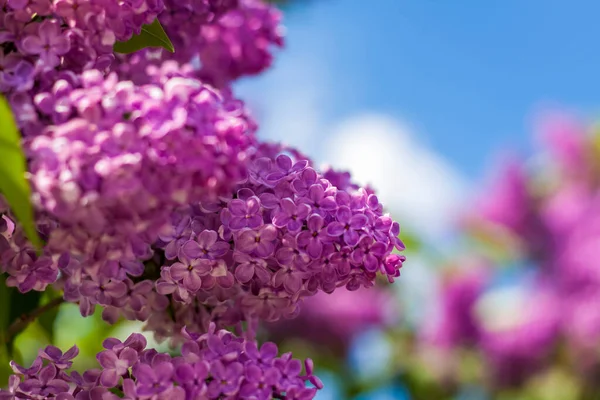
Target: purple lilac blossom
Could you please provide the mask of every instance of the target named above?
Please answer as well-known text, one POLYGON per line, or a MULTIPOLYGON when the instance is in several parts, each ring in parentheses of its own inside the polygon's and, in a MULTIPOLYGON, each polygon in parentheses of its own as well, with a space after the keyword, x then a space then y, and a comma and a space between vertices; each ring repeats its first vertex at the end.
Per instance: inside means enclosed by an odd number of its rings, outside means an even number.
POLYGON ((177 51, 173 55, 161 49, 146 49, 131 55, 118 56, 118 62, 114 65, 120 75, 139 83, 146 83, 145 69, 149 65, 158 65, 165 60, 175 60, 182 64, 191 64, 195 66, 195 74, 203 81, 220 88, 226 87, 233 81, 243 76, 256 75, 271 66, 273 60, 272 47, 283 47, 283 29, 281 25, 281 13, 274 7, 259 0, 217 1, 213 0, 191 1, 165 0, 165 11, 159 15, 159 19, 177 51))
MULTIPOLYGON (((115 4, 107 0, 2 1, 0 35, 2 50, 0 88, 7 94, 24 138, 37 214, 37 228, 46 244, 40 256, 26 240, 19 225, 6 226, 0 245, 1 270, 9 275, 6 282, 22 291, 43 290, 53 282, 68 301, 78 302, 82 315, 89 315, 96 304, 103 305, 103 319, 114 323, 120 316, 147 321, 159 337, 177 336, 182 327, 189 324, 205 332, 211 320, 228 327, 243 320, 264 319, 271 320, 297 315, 302 299, 321 291, 329 293, 344 285, 349 291, 371 286, 378 272, 394 281, 405 258, 391 252, 405 248, 398 238, 399 225, 385 215, 373 191, 350 184, 348 174, 325 171, 335 186, 313 169, 310 161, 295 150, 253 141, 255 127, 239 101, 233 99, 229 89, 215 90, 194 77, 221 87, 242 75, 258 73, 271 63, 270 45, 283 45, 278 11, 255 0, 170 3, 170 17, 178 13, 198 15, 197 31, 183 33, 202 40, 194 55, 200 58, 200 70, 173 61, 132 67, 145 75, 144 85, 121 79, 126 73, 105 75, 115 40, 125 40, 163 9, 162 1, 126 1, 115 4)), ((14 218, 8 210, 1 219, 11 223, 14 218)), ((180 26, 166 22, 166 29, 180 26)))
MULTIPOLYGON (((118 80, 114 74, 104 78, 98 70, 87 71, 72 81, 58 80, 51 91, 36 95, 37 114, 48 124, 40 133, 24 142, 29 161, 34 203, 39 214, 38 229, 47 243, 44 253, 39 259, 18 230, 8 238, 11 242, 0 254, 4 269, 10 274, 9 285, 18 285, 21 291, 40 290, 55 280, 59 269, 63 272, 68 300, 76 300, 81 283, 92 278, 95 282, 122 281, 128 276, 137 277, 143 273, 144 267, 139 260, 147 260, 152 254, 151 244, 169 227, 171 213, 179 207, 201 199, 211 200, 231 192, 233 186, 247 175, 246 165, 249 151, 254 139, 255 124, 248 116, 242 104, 181 73, 175 63, 165 63, 162 69, 151 71, 155 83, 141 86, 118 80), (58 265, 62 254, 63 265, 58 265)), ((100 298, 87 291, 84 295, 107 306, 118 300, 118 291, 100 298)))
POLYGON ((321 291, 330 293, 343 285, 349 290, 372 286, 377 272, 394 281, 405 258, 391 252, 405 248, 398 238, 399 225, 386 216, 373 192, 348 183, 347 175, 326 171, 338 188, 311 168, 311 162, 293 149, 254 142, 255 125, 227 86, 240 76, 257 74, 272 64, 272 47, 283 45, 279 11, 256 0, 204 0, 188 2, 153 0, 0 0, 0 93, 8 98, 23 137, 33 191, 37 228, 46 244, 39 255, 3 203, 0 225, 0 272, 9 274, 6 283, 22 291, 43 290, 50 284, 63 291, 65 300, 78 303, 83 316, 91 314, 97 304, 103 306, 103 319, 114 324, 120 317, 143 320, 158 338, 184 343, 182 358, 145 349, 144 337, 134 334, 124 343, 108 338, 97 358, 101 368, 79 373, 67 371, 78 351, 46 347, 29 369, 14 364, 9 390, 0 392, 0 398, 55 398, 60 399, 117 398, 112 388, 130 398, 218 398, 229 397, 311 399, 322 386, 309 359, 303 365, 288 353, 278 357, 275 344, 258 345, 215 328, 249 322, 246 337, 253 337, 258 319, 273 320, 296 315, 303 299, 321 291), (114 65, 113 44, 130 38, 158 16, 181 50, 164 63, 159 51, 147 50, 132 56, 119 56, 120 64, 114 65), (192 336, 186 326, 205 333, 192 336))
POLYGON ((449 349, 461 346, 477 345, 481 335, 474 311, 474 305, 483 292, 488 281, 490 274, 484 264, 469 266, 469 268, 450 270, 443 274, 440 284, 436 305, 435 316, 427 319, 423 332, 423 340, 442 349, 449 349))
POLYGON ((8 390, 0 390, 0 398, 53 398, 65 400, 101 399, 121 399, 116 393, 121 393, 128 399, 145 399, 154 398, 190 400, 196 399, 246 398, 269 399, 274 398, 311 400, 323 386, 319 378, 314 375, 312 361, 308 359, 303 363, 287 353, 279 356, 277 346, 272 343, 264 343, 260 348, 256 342, 237 337, 226 331, 216 331, 212 324, 207 333, 198 335, 183 331, 186 340, 181 349, 181 356, 172 357, 167 353, 159 353, 153 349, 146 349, 146 339, 140 334, 134 333, 124 343, 111 337, 103 342, 104 350, 96 355, 100 368, 86 371, 82 374, 69 370, 73 359, 78 353, 77 347, 73 347, 63 355, 59 349, 49 346, 40 352, 30 368, 24 368, 13 362, 10 363, 15 374, 10 377, 8 390))
POLYGON ((570 231, 557 255, 555 262, 556 275, 555 280, 555 290, 563 301, 566 312, 563 315, 563 330, 570 343, 580 349, 593 349, 600 338, 600 313, 594 311, 599 303, 600 299, 600 264, 597 258, 598 244, 600 236, 600 219, 597 215, 600 199, 597 194, 592 198, 579 206, 583 209, 574 220, 570 231))
MULTIPOLYGON (((490 368, 494 384, 503 387, 518 385, 545 365, 555 347, 560 330, 561 299, 557 297, 552 287, 548 287, 543 281, 539 280, 529 287, 514 309, 502 311, 486 310, 489 314, 484 318, 492 320, 490 325, 480 319, 479 324, 481 331, 481 341, 480 345, 490 368), (509 323, 500 323, 502 319, 507 319, 509 323)), ((504 304, 496 304, 498 308, 503 309, 504 304)))
MULTIPOLYGON (((76 225, 68 225, 69 219, 77 216, 76 210, 61 214, 62 222, 45 218, 44 237, 50 239, 45 254, 38 258, 17 227, 3 236, 8 242, 2 255, 9 276, 7 283, 22 290, 40 290, 56 280, 59 270, 62 278, 56 283, 67 301, 78 302, 82 315, 90 315, 96 303, 104 307, 103 319, 114 324, 120 316, 144 321, 159 339, 170 339, 174 343, 181 339, 179 332, 185 325, 201 332, 206 330, 210 322, 216 322, 219 327, 235 326, 244 321, 290 318, 298 314, 303 299, 320 292, 331 293, 341 286, 351 291, 372 286, 378 273, 393 281, 398 275, 405 257, 392 252, 405 248, 398 237, 400 226, 384 214, 376 196, 364 189, 339 190, 311 168, 310 160, 294 158, 295 152, 279 145, 259 144, 250 155, 248 173, 235 187, 232 194, 177 207, 166 206, 172 217, 158 209, 156 222, 170 223, 170 228, 156 230, 157 239, 152 245, 147 225, 143 236, 131 241, 131 236, 123 236, 113 243, 119 232, 127 232, 128 218, 122 220, 123 228, 106 237, 106 231, 88 225, 85 217, 76 225), (286 203, 306 211, 294 214, 301 227, 272 223, 282 214, 286 203), (359 241, 337 231, 340 224, 350 226, 359 241), (130 252, 123 252, 125 240, 130 240, 130 252), (86 258, 77 249, 93 249, 86 258), (97 241, 92 240, 96 232, 101 235, 97 241), (85 246, 76 246, 83 238, 85 246), (61 239, 54 243, 53 234, 61 239), (153 273, 148 263, 155 264, 153 273)), ((118 190, 130 190, 134 185, 121 183, 114 178, 118 190)), ((33 160, 34 183, 41 171, 33 160)), ((54 206, 61 197, 48 195, 47 200, 54 206)), ((109 201, 104 215, 114 219, 109 201)), ((39 136, 36 140, 46 143, 53 137, 39 136)), ((104 196, 92 196, 100 207, 104 196)), ((157 196, 165 195, 166 184, 161 186, 157 196)), ((39 153, 47 164, 49 151, 39 153)), ((69 153, 64 150, 52 157, 63 157, 69 153)), ((129 213, 136 204, 127 201, 129 213)), ((93 161, 94 157, 86 157, 83 162, 93 161)), ((88 201, 85 211, 95 204, 88 201)), ((101 207, 95 215, 103 215, 101 207)), ((186 194, 193 193, 194 186, 186 194)))
POLYGON ((367 289, 363 288, 353 292, 341 288, 330 294, 320 292, 314 296, 306 299, 298 316, 291 320, 282 320, 264 325, 270 337, 279 342, 289 339, 299 338, 314 344, 325 347, 336 354, 345 354, 352 339, 362 332, 373 327, 383 328, 390 327, 397 321, 398 313, 398 306, 397 301, 391 292, 380 286, 367 289))
POLYGON ((491 187, 478 202, 474 212, 470 211, 467 218, 476 224, 490 225, 492 227, 501 227, 517 240, 520 247, 533 259, 546 260, 548 255, 546 249, 553 244, 553 238, 549 235, 543 220, 539 214, 538 199, 533 192, 532 183, 523 163, 515 160, 509 160, 501 169, 497 175, 491 187))
POLYGON ((578 120, 566 114, 557 114, 543 115, 539 120, 537 129, 539 138, 544 148, 552 161, 550 168, 556 169, 560 179, 580 179, 588 176, 592 173, 590 159, 593 155, 588 151, 589 147, 584 134, 586 128, 578 120))
POLYGON ((114 42, 127 40, 133 35, 139 33, 143 24, 151 23, 164 9, 163 0, 127 0, 118 2, 107 0, 0 0, 0 94, 6 95, 15 112, 19 125, 23 130, 24 135, 38 131, 34 114, 27 111, 31 109, 33 98, 39 91, 49 90, 55 82, 66 75, 71 76, 92 68, 106 69, 114 58, 113 49, 114 42))
MULTIPOLYGON (((540 125, 545 155, 544 164, 536 164, 526 170, 523 164, 509 164, 495 188, 487 193, 480 205, 477 217, 484 223, 500 226, 508 230, 526 251, 518 254, 511 245, 499 250, 506 252, 501 262, 491 261, 488 273, 493 276, 495 269, 505 269, 504 261, 528 265, 518 271, 531 273, 534 279, 517 295, 513 293, 496 300, 497 306, 476 313, 478 318, 474 320, 473 309, 478 309, 496 295, 480 290, 464 292, 470 306, 459 307, 442 291, 444 319, 433 319, 440 340, 434 344, 445 349, 460 349, 464 344, 464 338, 471 336, 470 348, 483 356, 495 385, 502 387, 513 387, 526 381, 552 360, 558 350, 567 351, 574 367, 581 376, 595 373, 599 364, 596 351, 600 332, 600 315, 597 310, 600 299, 600 264, 596 261, 600 227, 598 216, 599 196, 597 132, 587 136, 582 135, 585 129, 569 116, 559 115, 545 118, 540 125), (439 321, 462 322, 445 326, 439 321), (470 308, 467 320, 462 310, 470 308), (469 334, 465 328, 470 326, 476 328, 469 334)), ((477 259, 477 251, 470 255, 477 259)))
POLYGON ((330 293, 341 286, 353 292, 360 287, 371 287, 378 272, 392 281, 398 276, 404 257, 391 252, 405 248, 398 238, 399 226, 383 213, 376 197, 362 189, 346 191, 335 188, 311 168, 308 162, 299 161, 281 152, 281 146, 263 144, 253 156, 248 179, 239 184, 233 198, 222 197, 218 201, 190 207, 184 220, 191 222, 183 230, 178 222, 174 225, 170 242, 157 243, 160 247, 178 255, 164 264, 156 286, 159 294, 169 296, 177 318, 169 318, 160 312, 151 316, 148 326, 164 338, 175 335, 184 325, 195 324, 195 330, 203 332, 217 311, 224 326, 237 323, 246 318, 272 321, 296 316, 303 299, 321 292, 330 293), (354 221, 352 228, 360 239, 350 240, 335 229, 327 229, 354 221), (299 194, 296 190, 304 179, 309 179, 310 187, 299 194), (295 172, 283 171, 280 165, 300 165, 295 172), (286 220, 291 213, 302 228, 289 224, 292 219, 286 220), (184 307, 176 303, 199 305, 203 307, 184 307), (219 248, 218 254, 210 254, 214 246, 219 248), (307 210, 293 214, 301 206, 307 210), (200 237, 211 236, 209 243, 200 237), (253 220, 251 228, 243 224, 253 220))

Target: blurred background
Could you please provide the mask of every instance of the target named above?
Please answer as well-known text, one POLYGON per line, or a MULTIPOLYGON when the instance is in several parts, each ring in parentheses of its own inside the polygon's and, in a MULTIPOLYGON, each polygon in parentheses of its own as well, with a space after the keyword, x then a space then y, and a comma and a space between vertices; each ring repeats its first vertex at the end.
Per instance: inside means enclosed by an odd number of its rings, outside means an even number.
MULTIPOLYGON (((395 220, 400 221, 408 258, 399 281, 351 294, 342 290, 309 298, 299 319, 267 326, 261 333, 263 340, 273 340, 299 357, 312 357, 326 386, 317 399, 600 400, 600 130, 596 130, 600 88, 600 54, 595 50, 600 33, 600 3, 592 0, 506 0, 502 2, 419 0, 284 0, 287 44, 268 73, 237 83, 237 94, 249 104, 260 123, 262 138, 292 144, 321 163, 350 171, 357 182, 373 186, 395 220)), ((141 325, 129 322, 107 327, 98 314, 83 321, 76 306, 63 304, 52 327, 36 322, 17 338, 15 346, 25 364, 36 356, 39 345, 51 341, 65 350, 76 342, 82 351, 75 367, 93 367, 104 336, 124 337, 141 325)))

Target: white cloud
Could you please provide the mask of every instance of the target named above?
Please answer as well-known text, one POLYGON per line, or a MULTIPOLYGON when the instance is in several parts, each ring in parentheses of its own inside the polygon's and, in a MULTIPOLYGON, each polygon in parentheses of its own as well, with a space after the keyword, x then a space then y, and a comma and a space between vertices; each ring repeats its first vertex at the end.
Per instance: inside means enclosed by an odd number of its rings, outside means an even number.
POLYGON ((362 184, 370 184, 377 190, 380 199, 391 213, 403 224, 430 239, 439 238, 449 231, 467 191, 467 185, 461 176, 440 156, 418 141, 410 128, 405 124, 389 116, 376 114, 367 114, 353 117, 339 124, 328 137, 325 152, 327 161, 337 168, 349 170, 356 181, 362 184))

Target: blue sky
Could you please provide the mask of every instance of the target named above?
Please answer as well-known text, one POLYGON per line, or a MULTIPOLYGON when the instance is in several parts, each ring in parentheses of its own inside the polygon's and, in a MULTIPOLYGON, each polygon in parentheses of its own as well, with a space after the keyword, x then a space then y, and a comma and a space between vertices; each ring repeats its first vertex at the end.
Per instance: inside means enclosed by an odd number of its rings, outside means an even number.
POLYGON ((414 127, 420 140, 451 163, 467 179, 479 178, 499 149, 506 146, 526 151, 531 141, 531 115, 541 107, 562 107, 591 115, 598 105, 600 57, 598 50, 600 4, 596 1, 520 0, 489 1, 473 0, 378 0, 369 2, 356 0, 308 0, 307 4, 291 7, 285 18, 288 34, 288 47, 279 55, 274 70, 257 80, 242 84, 260 93, 279 75, 280 101, 287 101, 296 94, 285 91, 280 82, 294 83, 313 88, 314 93, 303 100, 318 108, 320 123, 316 128, 339 121, 361 112, 379 112, 406 121, 414 127), (295 64, 299 71, 285 75, 282 69, 292 70, 295 64))

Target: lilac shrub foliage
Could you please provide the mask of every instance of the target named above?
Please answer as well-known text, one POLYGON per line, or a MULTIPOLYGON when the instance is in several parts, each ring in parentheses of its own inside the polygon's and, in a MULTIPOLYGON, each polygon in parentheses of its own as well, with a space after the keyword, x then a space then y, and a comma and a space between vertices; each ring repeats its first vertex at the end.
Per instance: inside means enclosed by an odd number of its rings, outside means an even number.
POLYGON ((12 363, 15 373, 0 398, 104 399, 109 398, 270 398, 309 399, 322 386, 309 359, 304 364, 287 354, 278 356, 275 344, 257 345, 255 335, 258 323, 296 317, 305 298, 344 287, 350 291, 372 286, 378 273, 393 283, 404 261, 398 223, 388 217, 373 190, 352 184, 349 174, 332 170, 318 172, 306 156, 285 146, 260 142, 256 137, 257 125, 229 85, 236 78, 261 72, 271 64, 273 48, 284 45, 279 11, 256 0, 123 0, 0 0, 0 93, 8 99, 20 129, 32 187, 37 229, 45 244, 37 253, 6 204, 0 203, 0 273, 6 274, 6 284, 22 292, 43 291, 49 286, 62 292, 65 300, 78 304, 82 315, 87 317, 100 305, 104 320, 113 324, 121 318, 143 321, 158 339, 182 346, 180 358, 146 349, 144 338, 135 333, 124 343, 108 338, 97 358, 102 369, 68 373, 76 347, 63 354, 54 347, 45 348, 29 369, 12 363), (175 54, 151 48, 127 55, 113 53, 114 42, 127 40, 158 18, 175 46, 175 54), (223 329, 236 329, 237 336, 223 329))

